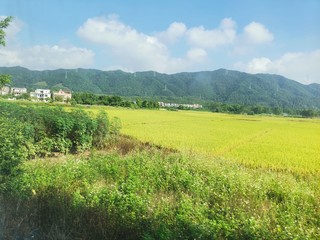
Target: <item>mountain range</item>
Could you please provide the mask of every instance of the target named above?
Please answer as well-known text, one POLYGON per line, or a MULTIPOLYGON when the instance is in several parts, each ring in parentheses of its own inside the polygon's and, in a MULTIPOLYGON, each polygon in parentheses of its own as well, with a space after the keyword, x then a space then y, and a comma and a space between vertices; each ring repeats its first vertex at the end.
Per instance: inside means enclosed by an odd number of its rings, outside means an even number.
POLYGON ((112 71, 104 71, 93 69, 64 69, 35 71, 20 67, 0 67, 0 74, 8 74, 12 75, 12 81, 11 85, 15 87, 25 87, 29 89, 44 88, 54 89, 67 88, 75 92, 89 92, 100 94, 114 95, 132 97, 145 97, 159 99, 192 99, 194 102, 199 101, 213 101, 229 103, 249 104, 260 104, 270 106, 274 106, 298 108, 320 108, 320 84, 313 84, 305 85, 279 75, 267 74, 250 74, 237 71, 222 69, 212 71, 190 72, 185 72, 173 74, 166 74, 150 71, 132 73, 124 72, 120 70, 112 71))

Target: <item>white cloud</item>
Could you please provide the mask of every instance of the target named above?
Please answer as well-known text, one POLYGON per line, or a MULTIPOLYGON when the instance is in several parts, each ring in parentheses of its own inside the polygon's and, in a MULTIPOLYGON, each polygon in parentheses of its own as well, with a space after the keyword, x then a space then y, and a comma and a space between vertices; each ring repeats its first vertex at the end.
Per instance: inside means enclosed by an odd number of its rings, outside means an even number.
POLYGON ((297 52, 287 53, 282 56, 278 59, 272 60, 264 57, 252 59, 249 63, 239 63, 235 64, 235 68, 252 73, 268 73, 279 74, 291 79, 307 84, 312 83, 320 83, 320 49, 310 52, 297 52))
POLYGON ((199 62, 201 62, 207 58, 207 52, 204 50, 200 48, 192 48, 194 49, 190 49, 187 53, 187 57, 192 61, 199 62))
POLYGON ((19 54, 17 51, 9 50, 1 48, 0 49, 0 66, 13 66, 22 65, 23 61, 20 59, 19 54))
POLYGON ((218 46, 225 45, 233 43, 236 37, 236 24, 233 20, 229 18, 226 18, 222 20, 220 25, 218 29, 207 30, 202 26, 192 28, 188 30, 186 34, 187 34, 188 40, 190 44, 196 47, 207 48, 214 48, 218 46))
MULTIPOLYGON (((98 17, 88 19, 78 30, 78 35, 83 38, 94 43, 102 44, 112 54, 113 60, 116 60, 115 65, 121 66, 132 71, 143 70, 155 70, 161 72, 175 72, 184 70, 192 65, 193 61, 197 62, 201 60, 201 54, 204 55, 203 50, 200 54, 198 50, 198 58, 195 57, 195 51, 192 55, 192 52, 181 58, 175 58, 170 55, 170 52, 167 46, 155 36, 153 36, 139 32, 135 29, 122 23, 118 18, 111 17, 107 18, 98 17)), ((165 32, 159 34, 168 41, 174 41, 185 33, 185 24, 177 23, 172 23, 165 32), (177 30, 176 34, 173 30, 177 30)))
POLYGON ((253 73, 260 73, 267 72, 271 67, 272 63, 270 59, 263 57, 261 58, 255 58, 251 60, 248 64, 248 72, 253 73))
POLYGON ((232 50, 228 52, 232 56, 242 56, 254 53, 260 47, 273 41, 274 37, 272 33, 262 24, 257 22, 251 22, 251 23, 245 26, 242 33, 238 34, 232 50))
POLYGON ((73 47, 66 48, 58 46, 37 45, 29 48, 0 48, 0 66, 16 66, 18 65, 37 70, 51 69, 62 68, 71 68, 86 67, 90 66, 93 62, 94 53, 88 49, 73 47))
POLYGON ((251 23, 247 25, 244 29, 244 34, 245 38, 249 43, 260 44, 268 42, 271 42, 273 39, 274 38, 272 33, 263 25, 261 23, 255 22, 251 22, 251 23))
MULTIPOLYGON (((87 67, 93 64, 94 53, 90 50, 73 46, 64 47, 59 45, 50 46, 48 45, 37 45, 29 47, 25 47, 18 43, 17 37, 18 33, 22 30, 25 25, 21 20, 15 17, 6 30, 6 37, 7 47, 0 47, 0 66, 21 66, 37 70, 64 68, 70 68, 87 67)), ((0 20, 5 18, 5 16, 0 16, 0 20)))
POLYGON ((170 25, 167 30, 156 34, 156 36, 160 41, 164 43, 171 44, 175 43, 181 38, 184 36, 187 30, 186 24, 178 22, 175 22, 171 24, 170 25))
POLYGON ((113 18, 90 18, 78 30, 78 35, 92 42, 102 44, 110 48, 110 50, 117 59, 128 68, 135 68, 135 66, 144 66, 145 69, 154 69, 165 70, 165 63, 168 59, 168 55, 166 46, 160 42, 157 38, 138 32, 134 29, 124 24, 117 19, 113 18))
MULTIPOLYGON (((77 35, 93 43, 101 45, 106 53, 106 58, 112 59, 112 66, 118 66, 122 69, 128 69, 131 71, 152 70, 169 73, 188 70, 189 71, 203 69, 212 62, 212 49, 216 49, 220 47, 227 47, 229 54, 243 55, 249 53, 257 45, 269 42, 273 40, 273 35, 263 24, 256 22, 252 22, 246 26, 241 34, 237 34, 236 27, 236 22, 230 18, 226 18, 221 21, 219 27, 212 29, 206 29, 202 26, 188 28, 183 22, 172 22, 165 31, 156 33, 152 35, 141 32, 121 22, 117 16, 111 16, 107 17, 97 17, 88 19, 78 28, 77 35), (180 57, 173 57, 170 50, 174 50, 177 45, 180 53, 180 57), (185 51, 185 53, 181 55, 181 51, 185 51)), ((251 69, 259 69, 263 71, 268 68, 266 59, 257 59, 251 63, 251 69)))

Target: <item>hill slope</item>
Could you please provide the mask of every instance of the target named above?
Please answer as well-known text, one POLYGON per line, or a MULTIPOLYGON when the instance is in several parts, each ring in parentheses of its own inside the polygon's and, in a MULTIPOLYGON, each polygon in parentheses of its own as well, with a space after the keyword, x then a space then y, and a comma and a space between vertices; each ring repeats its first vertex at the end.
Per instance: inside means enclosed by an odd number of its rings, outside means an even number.
POLYGON ((313 107, 320 108, 320 85, 316 84, 304 85, 297 82, 278 75, 264 74, 250 74, 242 72, 221 69, 213 71, 194 72, 192 73, 187 72, 174 74, 163 74, 150 71, 146 72, 127 73, 119 70, 115 71, 105 71, 90 69, 61 69, 55 70, 33 71, 20 67, 0 67, 0 74, 9 74, 13 76, 12 85, 18 87, 37 88, 41 87, 52 88, 56 88, 67 87, 74 91, 84 91, 102 94, 118 95, 122 96, 165 97, 176 98, 187 97, 195 100, 197 99, 210 100, 229 103, 254 104, 263 104, 271 106, 296 107, 313 107))

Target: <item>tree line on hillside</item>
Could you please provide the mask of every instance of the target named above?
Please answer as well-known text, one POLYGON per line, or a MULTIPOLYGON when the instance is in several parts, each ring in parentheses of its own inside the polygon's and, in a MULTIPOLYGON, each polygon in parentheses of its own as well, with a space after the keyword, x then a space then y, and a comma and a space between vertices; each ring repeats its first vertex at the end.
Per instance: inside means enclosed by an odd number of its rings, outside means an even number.
POLYGON ((155 109, 159 109, 159 105, 158 102, 150 100, 143 100, 140 98, 138 98, 134 101, 125 100, 119 96, 98 95, 96 94, 85 92, 86 93, 77 92, 73 94, 73 98, 71 101, 76 104, 93 105, 94 105, 117 106, 131 108, 140 108, 155 109))
POLYGON ((207 102, 204 106, 205 109, 214 112, 228 113, 239 114, 246 114, 250 115, 259 114, 268 114, 281 115, 300 116, 309 118, 316 117, 320 116, 320 110, 310 109, 301 109, 287 108, 283 108, 279 106, 270 107, 261 105, 250 105, 234 104, 230 104, 218 102, 207 102))
POLYGON ((259 104, 271 107, 276 104, 283 108, 320 108, 320 91, 319 84, 304 85, 281 76, 266 74, 250 74, 222 69, 213 71, 189 73, 163 74, 151 72, 128 73, 120 71, 103 71, 92 69, 65 69, 38 71, 33 71, 20 67, 12 67, 10 68, 0 67, 0 73, 12 75, 12 83, 16 86, 26 87, 30 89, 37 88, 61 88, 65 87, 71 89, 75 92, 89 92, 97 94, 115 95, 123 97, 133 97, 138 96, 142 98, 184 98, 183 102, 191 98, 197 101, 213 101, 227 103, 250 105, 259 104))
MULTIPOLYGON (((304 108, 306 109, 284 108, 276 105, 272 107, 261 105, 253 105, 235 104, 218 102, 206 101, 203 109, 196 109, 200 110, 224 113, 241 114, 255 115, 256 114, 267 114, 282 115, 299 116, 306 117, 310 118, 320 116, 320 110, 310 109, 304 108)), ((134 101, 124 99, 119 96, 98 95, 91 93, 74 93, 72 102, 75 104, 94 105, 117 106, 131 108, 160 109, 159 102, 150 99, 149 100, 138 98, 134 101)), ((176 108, 168 108, 168 110, 190 110, 190 108, 180 106, 176 108)))

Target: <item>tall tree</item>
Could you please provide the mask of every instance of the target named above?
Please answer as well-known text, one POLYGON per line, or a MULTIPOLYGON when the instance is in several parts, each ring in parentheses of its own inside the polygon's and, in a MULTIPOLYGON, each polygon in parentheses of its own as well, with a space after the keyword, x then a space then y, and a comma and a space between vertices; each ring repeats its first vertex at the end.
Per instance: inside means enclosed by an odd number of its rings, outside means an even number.
MULTIPOLYGON (((10 23, 13 19, 13 18, 14 17, 10 16, 0 21, 0 46, 5 46, 6 44, 5 40, 6 32, 3 30, 8 27, 10 23)), ((0 88, 1 88, 6 84, 10 83, 11 81, 11 76, 9 75, 0 75, 0 88)))

